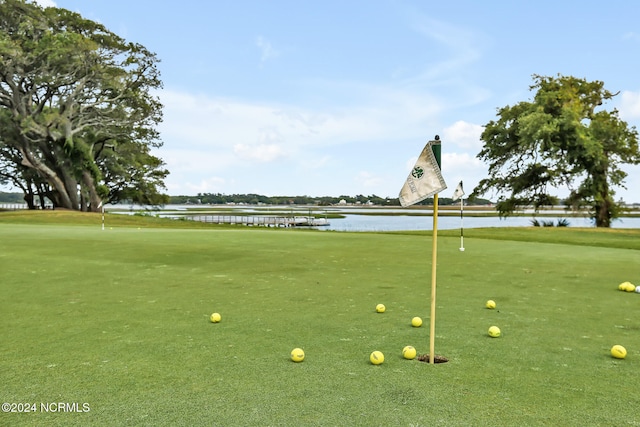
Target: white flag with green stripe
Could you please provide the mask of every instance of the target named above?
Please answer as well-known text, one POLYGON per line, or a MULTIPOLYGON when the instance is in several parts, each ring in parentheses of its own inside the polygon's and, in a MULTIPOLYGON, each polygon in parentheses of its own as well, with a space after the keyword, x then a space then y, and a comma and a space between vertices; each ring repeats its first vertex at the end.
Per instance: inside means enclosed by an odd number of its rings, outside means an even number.
POLYGON ((447 188, 446 184, 442 176, 440 168, 433 150, 433 145, 440 144, 440 141, 430 141, 423 149, 415 165, 411 171, 407 179, 400 192, 399 197, 400 204, 404 207, 415 204, 447 188))

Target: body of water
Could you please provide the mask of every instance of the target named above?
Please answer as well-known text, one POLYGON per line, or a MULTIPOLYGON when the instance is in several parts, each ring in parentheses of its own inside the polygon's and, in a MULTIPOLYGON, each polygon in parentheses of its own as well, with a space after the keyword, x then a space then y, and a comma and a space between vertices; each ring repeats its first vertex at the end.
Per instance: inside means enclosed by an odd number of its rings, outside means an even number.
MULTIPOLYGON (((346 215, 345 219, 331 219, 329 226, 319 227, 323 230, 346 231, 391 231, 414 230, 433 230, 433 218, 425 216, 399 216, 351 215, 346 215)), ((452 229, 467 228, 502 227, 525 227, 532 226, 532 217, 509 217, 502 219, 498 217, 464 217, 461 222, 460 216, 438 216, 438 230, 452 229)), ((573 217, 546 217, 537 217, 539 222, 546 221, 553 221, 556 225, 558 220, 567 220, 570 227, 594 227, 593 221, 587 218, 573 217)), ((640 228, 640 218, 624 218, 615 220, 611 228, 640 228)))
MULTIPOLYGON (((321 230, 346 231, 356 232, 361 231, 392 231, 415 230, 433 230, 433 224, 432 209, 411 209, 412 215, 406 215, 407 210, 403 208, 357 207, 330 207, 326 208, 278 206, 268 207, 242 206, 178 205, 166 205, 160 210, 155 211, 159 216, 178 217, 177 213, 183 215, 187 213, 195 215, 207 215, 206 209, 226 209, 237 210, 239 215, 251 215, 256 216, 273 214, 280 210, 282 215, 288 215, 287 210, 293 215, 336 213, 344 214, 345 218, 330 218, 328 226, 316 227, 321 230), (195 208, 205 211, 198 212, 192 210, 195 208), (357 214, 357 212, 366 212, 366 215, 357 214), (414 216, 419 213, 423 216, 414 216)), ((438 216, 438 230, 467 228, 504 227, 525 227, 532 226, 533 212, 524 211, 532 216, 515 216, 501 219, 497 216, 485 217, 478 217, 466 216, 461 220, 460 215, 438 216)), ((560 220, 567 220, 569 227, 594 227, 592 219, 581 217, 543 216, 537 215, 538 222, 551 221, 555 224, 560 220)), ((613 221, 612 228, 640 228, 640 218, 622 218, 613 221)), ((146 208, 142 206, 130 205, 108 205, 107 210, 121 209, 120 213, 131 214, 146 208)), ((463 213, 485 212, 487 211, 474 211, 472 207, 463 213)), ((547 212, 551 214, 564 212, 561 207, 555 211, 547 212)))

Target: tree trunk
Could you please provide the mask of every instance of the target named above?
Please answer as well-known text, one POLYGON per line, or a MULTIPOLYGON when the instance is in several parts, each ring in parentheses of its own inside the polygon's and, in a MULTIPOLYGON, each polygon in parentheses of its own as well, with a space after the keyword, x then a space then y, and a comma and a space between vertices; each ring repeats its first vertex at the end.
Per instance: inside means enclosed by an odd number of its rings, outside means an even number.
POLYGON ((614 203, 609 193, 609 188, 605 178, 601 178, 601 182, 598 188, 596 197, 599 197, 595 205, 595 211, 596 227, 610 227, 611 223, 611 219, 613 214, 612 207, 614 203))
POLYGON ((29 210, 35 210, 36 208, 34 201, 34 194, 31 188, 32 187, 28 187, 26 191, 24 192, 24 196, 23 198, 27 204, 29 210))
POLYGON ((46 196, 47 186, 44 184, 40 183, 35 185, 37 190, 37 194, 40 202, 41 209, 46 209, 46 196))
POLYGON ((596 204, 596 227, 604 227, 609 228, 611 225, 611 219, 612 213, 611 211, 612 201, 608 196, 601 202, 596 204))
POLYGON ((67 170, 61 169, 58 176, 61 178, 65 188, 65 195, 70 201, 72 208, 70 209, 79 210, 79 205, 78 182, 74 177, 70 176, 67 170))
POLYGON ((596 227, 604 227, 609 228, 611 224, 611 219, 613 215, 613 210, 614 202, 610 194, 609 187, 606 165, 598 169, 593 174, 593 179, 596 199, 595 206, 595 217, 596 227))
POLYGON ((75 208, 63 181, 58 176, 55 171, 51 169, 34 156, 27 150, 21 147, 19 149, 22 156, 22 164, 28 167, 35 169, 42 174, 50 185, 55 189, 58 194, 58 202, 60 203, 59 207, 70 209, 77 209, 77 203, 75 208))
POLYGON ((85 170, 82 175, 83 191, 83 197, 85 192, 88 199, 89 200, 85 200, 83 204, 86 204, 88 201, 88 209, 85 205, 82 210, 89 210, 92 212, 98 212, 99 210, 98 206, 100 205, 101 201, 96 189, 95 181, 93 177, 89 172, 85 170))

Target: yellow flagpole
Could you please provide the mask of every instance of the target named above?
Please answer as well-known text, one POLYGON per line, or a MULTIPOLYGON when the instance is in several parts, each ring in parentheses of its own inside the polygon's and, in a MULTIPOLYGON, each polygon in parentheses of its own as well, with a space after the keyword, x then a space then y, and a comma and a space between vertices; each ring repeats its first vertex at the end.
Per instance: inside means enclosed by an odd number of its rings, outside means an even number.
POLYGON ((437 134, 434 140, 429 142, 425 147, 412 171, 409 175, 405 183, 400 192, 399 197, 400 204, 405 207, 419 202, 434 194, 433 215, 433 233, 432 266, 431 311, 430 318, 430 343, 429 364, 435 364, 435 323, 436 301, 436 278, 437 256, 437 232, 438 210, 438 192, 446 188, 446 184, 443 179, 440 171, 441 147, 440 139, 437 134), (419 181, 427 173, 427 180, 419 181))
POLYGON ((435 349, 435 325, 436 303, 436 285, 437 247, 437 233, 438 211, 438 195, 437 192, 434 196, 433 219, 433 228, 432 251, 432 263, 431 298, 430 330, 430 344, 429 363, 434 365, 435 349))

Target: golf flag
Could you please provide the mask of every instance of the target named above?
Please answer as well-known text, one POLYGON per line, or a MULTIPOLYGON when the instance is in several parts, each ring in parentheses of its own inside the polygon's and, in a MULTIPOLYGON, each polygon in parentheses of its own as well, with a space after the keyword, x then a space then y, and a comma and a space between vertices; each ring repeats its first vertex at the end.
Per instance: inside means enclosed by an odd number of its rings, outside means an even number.
POLYGON ((400 192, 399 199, 401 206, 406 207, 415 204, 447 188, 446 184, 442 176, 439 163, 434 153, 434 149, 440 150, 440 142, 438 137, 435 141, 430 141, 426 144, 400 192))
POLYGON ((101 208, 102 216, 102 229, 103 231, 105 227, 104 220, 104 206, 102 200, 98 206, 98 208, 101 208))
POLYGON ((436 277, 437 255, 437 232, 438 210, 438 193, 447 188, 441 173, 440 164, 441 143, 437 134, 434 139, 426 144, 400 192, 399 201, 403 207, 409 206, 419 202, 433 195, 433 228, 432 251, 432 263, 430 333, 430 341, 429 364, 435 364, 435 325, 436 303, 436 277))
POLYGON ((459 249, 460 251, 464 251, 463 223, 463 210, 464 202, 462 198, 465 194, 463 188, 463 181, 460 181, 452 197, 453 201, 460 199, 460 216, 461 222, 460 233, 460 237, 461 245, 459 249))
POLYGON ((463 183, 461 180, 454 192, 452 199, 452 201, 455 201, 459 199, 465 195, 463 188, 463 183))

